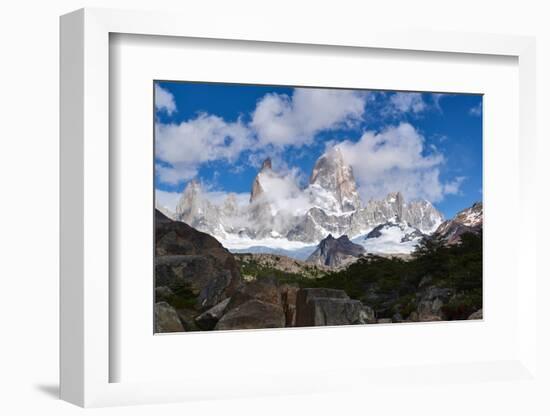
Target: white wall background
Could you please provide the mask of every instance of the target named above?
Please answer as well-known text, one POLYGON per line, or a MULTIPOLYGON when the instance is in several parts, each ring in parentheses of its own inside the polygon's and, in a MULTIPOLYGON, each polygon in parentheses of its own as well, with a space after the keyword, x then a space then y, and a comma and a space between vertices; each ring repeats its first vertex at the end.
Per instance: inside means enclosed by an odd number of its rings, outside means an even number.
MULTIPOLYGON (((195 14, 206 23, 221 18, 234 20, 236 25, 243 16, 260 21, 264 19, 280 21, 282 31, 288 25, 300 25, 306 30, 309 24, 326 24, 327 31, 337 31, 340 25, 383 25, 449 30, 537 35, 539 170, 537 188, 539 192, 539 221, 535 225, 539 231, 540 266, 550 280, 550 274, 544 258, 550 233, 547 218, 549 185, 550 129, 547 123, 550 107, 547 97, 550 92, 550 32, 545 1, 493 1, 463 0, 459 2, 418 0, 368 1, 243 1, 111 0, 65 1, 12 0, 3 2, 0 11, 0 121, 0 172, 2 195, 0 207, 0 314, 1 319, 0 366, 0 413, 7 415, 30 414, 76 414, 83 410, 56 400, 58 377, 58 60, 58 16, 83 6, 175 10, 195 14)), ((332 395, 225 401, 93 410, 94 413, 112 415, 161 413, 174 414, 255 414, 270 415, 310 413, 325 414, 444 414, 448 415, 509 414, 549 414, 550 405, 547 399, 550 384, 545 385, 547 391, 532 389, 529 384, 487 383, 483 385, 458 384, 452 388, 434 385, 427 389, 388 387, 387 393, 373 398, 367 390, 361 397, 340 392, 332 395)), ((545 376, 549 375, 549 330, 539 333, 544 351, 539 357, 545 376)), ((549 309, 544 305, 550 286, 546 280, 539 287, 539 318, 546 322, 549 309)), ((511 234, 522 232, 512 227, 511 234)))

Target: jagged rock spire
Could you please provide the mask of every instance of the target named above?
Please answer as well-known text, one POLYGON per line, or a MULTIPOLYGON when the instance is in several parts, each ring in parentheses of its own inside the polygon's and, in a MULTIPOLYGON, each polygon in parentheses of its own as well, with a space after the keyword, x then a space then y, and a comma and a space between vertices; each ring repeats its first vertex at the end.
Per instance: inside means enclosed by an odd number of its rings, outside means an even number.
POLYGON ((310 185, 316 185, 333 194, 336 199, 339 206, 340 210, 344 212, 357 210, 361 207, 361 203, 352 169, 344 160, 343 155, 340 148, 337 146, 329 150, 318 159, 315 165, 310 178, 310 185))
POLYGON ((272 163, 271 158, 266 158, 263 162, 261 168, 254 181, 253 181, 250 198, 250 203, 255 201, 265 192, 261 184, 261 175, 267 172, 272 170, 272 163))

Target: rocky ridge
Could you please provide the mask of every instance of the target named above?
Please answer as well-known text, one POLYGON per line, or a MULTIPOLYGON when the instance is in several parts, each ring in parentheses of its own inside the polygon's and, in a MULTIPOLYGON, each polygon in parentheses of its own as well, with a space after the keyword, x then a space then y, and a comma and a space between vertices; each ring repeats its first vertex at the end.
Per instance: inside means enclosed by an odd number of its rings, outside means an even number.
POLYGON ((321 240, 316 250, 308 257, 307 262, 315 264, 335 268, 342 267, 352 262, 365 253, 363 246, 351 242, 346 235, 334 238, 330 233, 325 239, 321 240))
POLYGON ((483 206, 481 202, 476 202, 470 207, 461 211, 453 218, 444 222, 437 228, 432 237, 440 239, 451 245, 460 243, 461 237, 464 233, 469 233, 478 234, 482 231, 483 223, 483 206))
POLYGON ((443 217, 432 204, 425 200, 405 201, 400 192, 391 193, 381 200, 371 200, 363 205, 359 196, 352 169, 344 160, 341 152, 337 147, 328 151, 317 160, 310 177, 308 185, 303 189, 296 188, 291 193, 290 197, 299 202, 300 209, 277 209, 277 193, 272 190, 283 179, 273 169, 271 159, 266 159, 253 182, 248 206, 237 205, 235 196, 230 194, 221 205, 216 205, 207 200, 198 181, 191 181, 184 190, 175 212, 174 219, 185 222, 201 231, 206 232, 225 242, 241 238, 255 241, 267 238, 275 238, 306 243, 317 243, 330 234, 337 236, 346 235, 353 237, 366 233, 374 227, 396 218, 426 234, 433 232, 443 222, 443 217))

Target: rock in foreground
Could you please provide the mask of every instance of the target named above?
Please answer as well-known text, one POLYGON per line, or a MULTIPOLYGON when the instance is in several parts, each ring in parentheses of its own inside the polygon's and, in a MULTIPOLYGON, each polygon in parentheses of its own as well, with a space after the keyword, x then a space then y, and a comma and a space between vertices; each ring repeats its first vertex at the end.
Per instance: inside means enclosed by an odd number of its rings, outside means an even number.
POLYGON ((154 307, 155 323, 155 333, 172 332, 183 332, 184 328, 181 322, 175 309, 166 302, 157 302, 154 307))
POLYGON ((360 301, 350 299, 348 295, 342 290, 319 288, 305 288, 299 290, 297 294, 296 307, 296 326, 300 327, 311 326, 346 325, 364 323, 363 320, 366 316, 363 311, 363 306, 360 301))
POLYGON ((220 330, 245 329, 280 328, 285 327, 285 316, 281 306, 253 299, 248 301, 241 305, 231 310, 224 315, 217 324, 215 329, 220 330))
POLYGON ((233 295, 226 308, 225 313, 214 328, 218 330, 243 329, 279 328, 285 327, 286 321, 285 312, 283 308, 282 300, 276 280, 272 279, 262 279, 241 286, 233 295))
POLYGON ((231 295, 240 282, 240 274, 238 266, 232 254, 221 245, 216 239, 209 235, 198 231, 184 223, 170 220, 156 209, 155 216, 156 231, 155 236, 155 286, 169 289, 174 294, 173 301, 168 302, 174 305, 184 303, 195 296, 197 300, 196 307, 203 310, 212 307, 231 295))

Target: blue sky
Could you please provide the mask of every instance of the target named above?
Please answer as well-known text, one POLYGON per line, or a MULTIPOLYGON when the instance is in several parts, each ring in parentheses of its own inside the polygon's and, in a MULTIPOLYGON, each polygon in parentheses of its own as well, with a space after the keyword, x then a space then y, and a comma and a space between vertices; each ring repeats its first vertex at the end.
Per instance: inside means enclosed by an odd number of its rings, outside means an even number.
POLYGON ((214 199, 231 192, 238 194, 245 200, 258 169, 265 157, 272 157, 274 168, 302 186, 306 185, 315 161, 329 147, 340 146, 346 160, 353 168, 362 199, 379 198, 392 191, 401 191, 407 200, 421 198, 428 199, 448 218, 482 198, 482 95, 297 88, 287 87, 171 82, 155 82, 155 183, 158 201, 171 208, 190 179, 198 178, 214 199))

